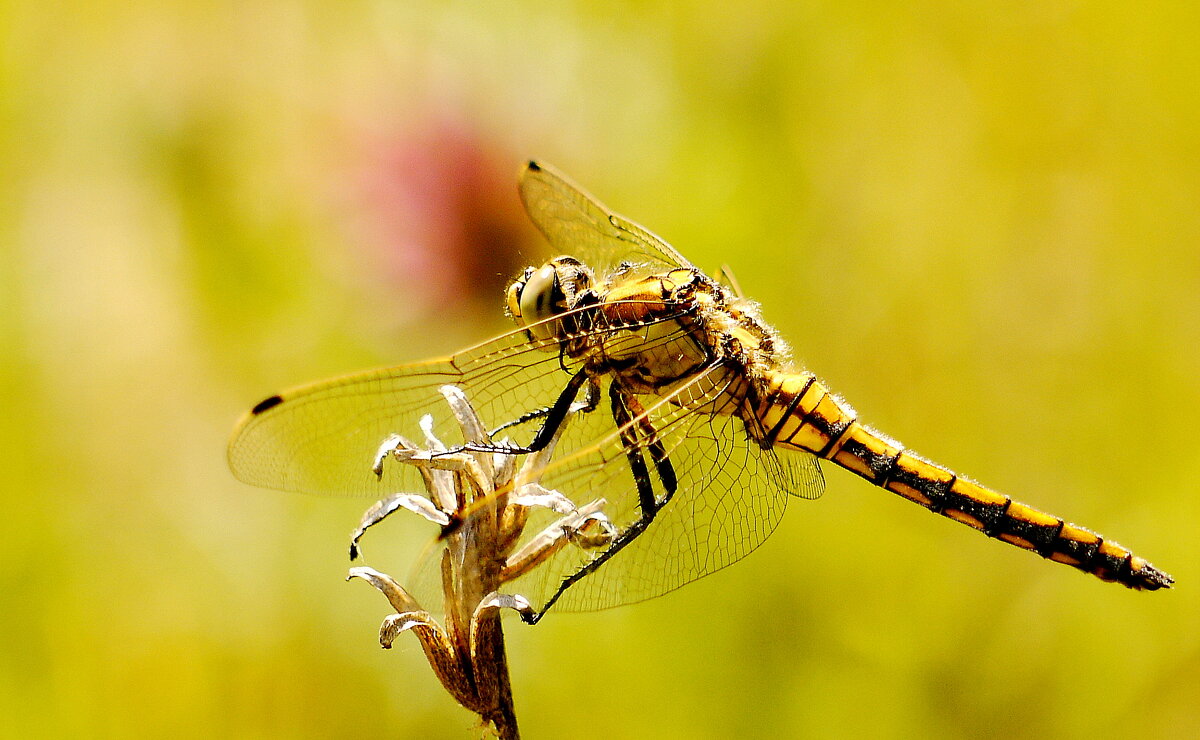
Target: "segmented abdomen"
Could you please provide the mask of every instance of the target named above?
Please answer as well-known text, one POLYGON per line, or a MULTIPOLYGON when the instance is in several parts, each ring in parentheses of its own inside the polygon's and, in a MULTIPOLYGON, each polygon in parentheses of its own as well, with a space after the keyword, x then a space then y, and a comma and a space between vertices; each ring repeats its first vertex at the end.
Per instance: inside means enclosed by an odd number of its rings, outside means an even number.
POLYGON ((777 373, 767 377, 768 391, 753 412, 758 423, 748 425, 763 444, 803 450, 832 461, 869 481, 943 516, 959 521, 1000 540, 1092 574, 1104 580, 1118 582, 1135 589, 1154 590, 1170 586, 1174 579, 1123 547, 1095 533, 1015 501, 923 459, 857 421, 853 410, 830 392, 812 375, 777 373))

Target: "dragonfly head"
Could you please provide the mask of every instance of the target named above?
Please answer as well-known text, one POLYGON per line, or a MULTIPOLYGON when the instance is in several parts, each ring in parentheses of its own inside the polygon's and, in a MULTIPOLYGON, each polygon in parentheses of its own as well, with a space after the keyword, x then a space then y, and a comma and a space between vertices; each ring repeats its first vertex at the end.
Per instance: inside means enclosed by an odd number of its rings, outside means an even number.
POLYGON ((546 321, 575 307, 582 296, 591 289, 593 282, 592 271, 576 258, 562 255, 536 268, 530 267, 510 285, 507 291, 507 310, 517 324, 527 328, 534 338, 544 340, 556 340, 561 329, 559 322, 546 321))

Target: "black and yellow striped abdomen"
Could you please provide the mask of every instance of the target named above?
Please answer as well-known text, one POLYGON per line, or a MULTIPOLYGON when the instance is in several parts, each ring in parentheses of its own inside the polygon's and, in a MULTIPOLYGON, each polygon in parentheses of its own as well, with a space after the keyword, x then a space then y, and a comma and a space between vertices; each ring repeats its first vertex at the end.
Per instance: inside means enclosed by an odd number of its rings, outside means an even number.
POLYGON ((1104 580, 1118 582, 1135 589, 1155 590, 1171 586, 1173 578, 1123 547, 1095 533, 1015 501, 923 459, 857 421, 853 410, 830 392, 811 374, 769 373, 766 378, 767 391, 753 412, 757 423, 747 426, 758 431, 760 444, 803 450, 831 461, 869 481, 926 508, 1016 546, 1083 570, 1104 580))

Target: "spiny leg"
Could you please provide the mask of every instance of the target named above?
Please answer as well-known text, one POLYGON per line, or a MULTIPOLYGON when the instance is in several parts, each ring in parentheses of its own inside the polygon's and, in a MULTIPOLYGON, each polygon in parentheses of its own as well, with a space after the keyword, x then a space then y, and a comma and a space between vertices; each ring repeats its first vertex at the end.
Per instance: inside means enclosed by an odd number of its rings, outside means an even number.
POLYGON ((671 499, 677 488, 677 477, 666 451, 644 409, 636 397, 629 395, 622 395, 620 401, 624 404, 626 423, 632 422, 638 427, 648 449, 665 494, 660 500, 654 499, 652 491, 650 501, 641 500, 643 511, 649 509, 656 513, 671 499))
MULTIPOLYGON (((549 405, 541 408, 528 412, 515 419, 501 425, 490 432, 489 436, 494 438, 506 429, 520 425, 532 420, 549 416, 554 407, 549 405)), ((583 405, 578 411, 584 413, 590 413, 599 407, 600 393, 598 384, 594 381, 586 384, 584 389, 585 395, 583 405)))
POLYGON ((638 494, 640 513, 639 518, 619 533, 602 553, 565 578, 539 611, 522 614, 522 619, 529 624, 536 624, 568 588, 597 569, 646 530, 657 514, 672 498, 677 488, 677 476, 663 446, 640 404, 631 396, 626 396, 614 382, 610 387, 610 397, 613 416, 621 437, 624 452, 632 473, 638 494), (639 443, 639 436, 646 438, 650 454, 664 491, 661 501, 655 497, 649 470, 639 443))
MULTIPOLYGON (((445 454, 452 454, 465 451, 502 453, 515 455, 535 453, 544 449, 564 422, 582 386, 590 380, 586 368, 577 372, 571 379, 553 404, 543 414, 541 409, 526 415, 530 418, 544 417, 544 422, 528 445, 493 445, 469 443, 449 450, 445 454)), ((589 399, 593 392, 589 390, 589 399)))

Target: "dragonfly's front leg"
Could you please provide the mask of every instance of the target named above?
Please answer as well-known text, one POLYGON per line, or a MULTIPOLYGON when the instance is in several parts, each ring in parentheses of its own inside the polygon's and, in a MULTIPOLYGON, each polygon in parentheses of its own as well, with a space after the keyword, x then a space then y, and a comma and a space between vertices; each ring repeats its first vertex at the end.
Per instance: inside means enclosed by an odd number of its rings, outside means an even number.
MULTIPOLYGON (((489 433, 489 437, 497 437, 505 430, 539 418, 543 418, 549 415, 554 407, 547 406, 526 413, 515 419, 507 422, 494 429, 489 433)), ((593 380, 585 385, 584 389, 585 395, 583 405, 576 410, 588 414, 598 408, 600 397, 600 391, 598 383, 593 380)))
POLYGON ((553 594, 538 611, 522 612, 522 619, 529 624, 536 624, 569 587, 597 569, 646 530, 660 510, 670 501, 677 489, 677 475, 664 447, 641 405, 634 397, 623 392, 617 383, 610 385, 610 397, 614 421, 618 428, 624 453, 631 470, 638 495, 640 513, 637 519, 613 537, 608 547, 595 558, 564 579, 553 594), (643 448, 648 449, 663 490, 661 499, 655 496, 651 475, 643 455, 643 448))
MULTIPOLYGON (((560 394, 553 405, 544 411, 540 409, 522 416, 526 420, 544 416, 544 422, 528 445, 505 445, 470 443, 448 450, 445 454, 453 454, 465 451, 476 452, 489 452, 516 455, 536 453, 545 448, 553 438, 570 413, 575 400, 585 383, 589 385, 588 398, 598 392, 590 389, 595 383, 584 367, 574 375, 560 394)), ((593 409, 596 404, 589 399, 593 409)), ((505 426, 521 422, 519 420, 505 426)), ((583 409, 587 411, 587 403, 583 409)))

